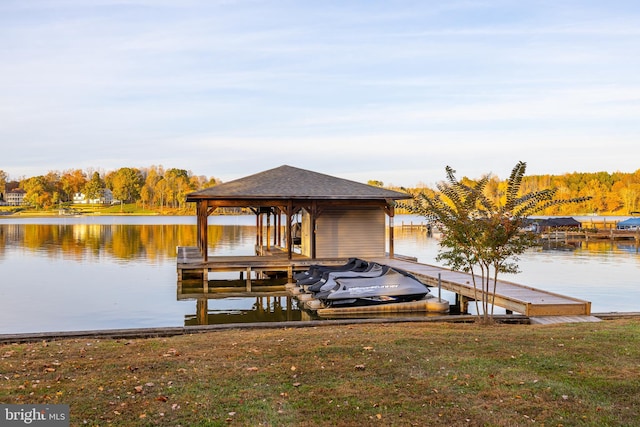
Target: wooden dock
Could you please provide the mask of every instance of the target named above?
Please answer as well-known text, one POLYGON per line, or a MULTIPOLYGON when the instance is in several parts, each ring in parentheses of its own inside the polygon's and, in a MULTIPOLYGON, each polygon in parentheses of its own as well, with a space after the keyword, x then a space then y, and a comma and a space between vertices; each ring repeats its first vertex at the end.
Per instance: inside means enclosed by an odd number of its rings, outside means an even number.
POLYGON ((287 277, 292 278, 294 272, 306 270, 312 264, 340 265, 346 262, 347 258, 339 258, 313 259, 297 254, 289 261, 286 253, 275 248, 261 256, 210 256, 204 261, 197 247, 177 247, 177 262, 178 284, 189 278, 200 277, 202 281, 207 281, 208 272, 240 272, 246 281, 247 291, 251 291, 252 277, 258 278, 267 273, 280 273, 287 274, 287 277))
MULTIPOLYGON (((344 264, 348 259, 312 259, 299 255, 290 260, 276 251, 266 256, 237 256, 209 257, 207 261, 203 261, 198 249, 193 247, 179 247, 177 254, 178 284, 182 283, 188 277, 194 275, 208 285, 208 273, 218 271, 243 273, 246 283, 246 291, 250 292, 252 285, 252 274, 257 275, 269 272, 285 272, 292 281, 293 272, 306 270, 311 264, 344 264)), ((495 305, 509 311, 527 316, 587 316, 591 314, 591 303, 586 301, 506 281, 499 280, 496 287, 495 305)), ((404 259, 392 258, 377 258, 366 260, 387 265, 407 271, 429 286, 438 287, 439 277, 442 289, 453 292, 467 300, 480 299, 480 290, 474 290, 470 274, 404 259)))
POLYGON ((561 240, 615 240, 633 240, 637 246, 640 241, 640 230, 597 229, 580 229, 582 230, 564 231, 552 231, 541 233, 539 238, 542 240, 556 241, 561 240))
MULTIPOLYGON (((510 311, 529 316, 567 316, 590 315, 591 309, 591 303, 586 301, 506 281, 497 280, 495 305, 510 311)), ((474 290, 471 275, 467 273, 448 270, 440 267, 403 260, 379 258, 370 260, 376 262, 383 263, 409 272, 429 286, 438 286, 439 276, 442 288, 455 293, 471 300, 480 299, 479 291, 474 290)))

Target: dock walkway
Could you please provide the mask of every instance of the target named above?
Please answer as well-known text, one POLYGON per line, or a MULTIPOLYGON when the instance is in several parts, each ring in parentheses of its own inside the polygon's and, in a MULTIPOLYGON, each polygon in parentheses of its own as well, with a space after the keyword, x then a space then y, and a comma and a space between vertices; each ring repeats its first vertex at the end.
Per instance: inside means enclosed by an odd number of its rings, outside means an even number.
MULTIPOLYGON (((522 285, 506 281, 497 280, 495 305, 528 316, 567 316, 590 315, 591 307, 590 302, 522 285)), ((442 289, 450 291, 470 299, 480 298, 479 290, 475 292, 470 274, 462 272, 453 271, 440 267, 403 260, 383 258, 370 260, 408 271, 426 284, 432 286, 438 286, 438 276, 440 275, 442 289)))
MULTIPOLYGON (((223 271, 246 272, 247 290, 251 290, 251 272, 285 271, 291 279, 294 272, 304 270, 313 264, 344 264, 347 259, 312 259, 298 255, 290 260, 276 252, 269 256, 232 256, 210 257, 204 262, 197 248, 189 247, 179 247, 177 255, 178 283, 182 282, 184 277, 192 273, 198 274, 203 281, 207 282, 208 272, 223 271)), ((506 281, 497 280, 495 305, 510 311, 528 316, 587 316, 591 314, 591 303, 586 301, 506 281)), ((474 290, 470 274, 402 259, 385 257, 366 260, 387 265, 407 271, 429 286, 438 286, 438 278, 440 277, 442 289, 453 292, 469 300, 480 299, 479 291, 474 290)))

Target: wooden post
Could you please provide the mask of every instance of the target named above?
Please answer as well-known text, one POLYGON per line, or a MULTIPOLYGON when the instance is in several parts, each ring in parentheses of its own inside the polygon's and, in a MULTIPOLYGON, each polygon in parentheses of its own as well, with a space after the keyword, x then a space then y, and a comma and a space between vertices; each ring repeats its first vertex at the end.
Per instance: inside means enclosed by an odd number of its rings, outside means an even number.
POLYGON ((206 262, 208 258, 208 223, 207 219, 208 217, 207 213, 208 209, 207 202, 205 201, 199 201, 196 206, 197 224, 197 243, 201 253, 203 260, 206 262))
MULTIPOLYGON (((269 212, 265 214, 267 219, 266 224, 266 241, 267 251, 270 251, 271 247, 271 241, 272 235, 271 237, 272 232, 271 227, 271 220, 272 214, 273 213, 269 212)), ((275 218, 274 220, 274 227, 275 225, 275 218)))
POLYGON ((264 242, 264 235, 263 237, 264 229, 264 222, 263 215, 261 212, 259 215, 259 243, 258 245, 260 249, 260 254, 262 254, 262 249, 264 242))
POLYGON ((260 214, 258 211, 256 214, 256 247, 259 247, 260 243, 260 214))
POLYGON ((279 210, 275 208, 274 213, 274 230, 273 245, 277 247, 277 246, 281 246, 280 243, 280 233, 281 235, 280 225, 281 215, 276 213, 279 210))
POLYGON ((196 316, 198 325, 208 325, 208 302, 207 298, 198 298, 196 302, 196 316))
POLYGON ((389 210, 389 256, 390 258, 394 258, 394 208, 392 205, 389 210))
POLYGON ((310 238, 311 242, 311 258, 314 259, 316 258, 316 218, 318 210, 317 208, 317 204, 316 200, 313 200, 311 210, 311 234, 310 238))
POLYGON ((286 233, 287 249, 288 259, 291 260, 292 258, 292 250, 293 246, 292 241, 292 227, 291 223, 293 215, 293 204, 292 200, 288 200, 286 215, 286 233))
POLYGON ((469 298, 466 297, 460 294, 456 294, 455 299, 455 305, 457 308, 460 314, 464 314, 468 313, 468 308, 469 298))
POLYGON ((287 295, 286 298, 286 304, 287 316, 287 320, 292 320, 293 301, 293 297, 291 295, 287 295))

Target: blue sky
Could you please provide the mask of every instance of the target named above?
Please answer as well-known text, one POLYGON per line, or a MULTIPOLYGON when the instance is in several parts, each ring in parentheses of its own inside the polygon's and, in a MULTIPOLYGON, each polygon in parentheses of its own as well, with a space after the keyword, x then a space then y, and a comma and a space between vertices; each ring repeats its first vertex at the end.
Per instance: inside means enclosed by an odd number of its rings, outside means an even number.
POLYGON ((1 0, 0 9, 0 167, 14 179, 74 168, 104 170, 155 165, 181 168, 227 181, 285 164, 363 182, 372 179, 399 186, 432 185, 444 178, 447 164, 461 176, 478 177, 489 172, 505 178, 519 159, 528 163, 527 174, 609 171, 632 172, 640 168, 640 1, 503 1, 499 0, 391 1, 1 0))

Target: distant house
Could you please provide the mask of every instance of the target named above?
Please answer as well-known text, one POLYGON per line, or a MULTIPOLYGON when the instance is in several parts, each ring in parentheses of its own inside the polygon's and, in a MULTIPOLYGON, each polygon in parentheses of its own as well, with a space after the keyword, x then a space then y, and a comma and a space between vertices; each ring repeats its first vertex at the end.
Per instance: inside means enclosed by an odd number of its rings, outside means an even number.
POLYGON ((637 218, 630 218, 626 220, 619 222, 616 227, 619 230, 640 230, 640 218, 636 217, 637 218))
POLYGON ((7 205, 14 206, 19 206, 24 204, 24 199, 26 192, 23 190, 18 188, 13 190, 12 190, 5 193, 5 201, 7 205))
POLYGON ((74 194, 73 199, 73 203, 78 204, 110 204, 114 202, 113 195, 110 189, 105 188, 100 190, 100 194, 98 198, 91 199, 87 199, 83 193, 79 192, 74 194))

